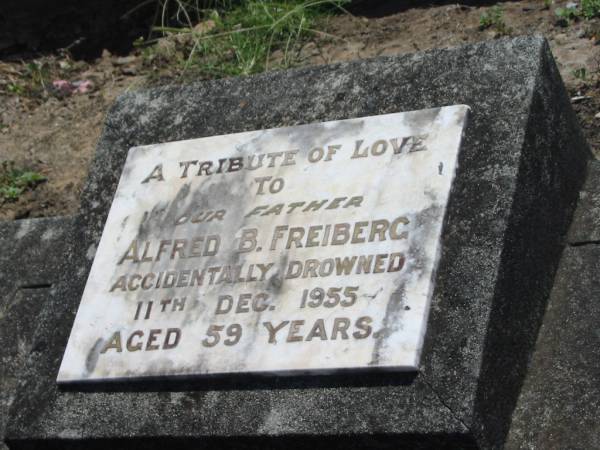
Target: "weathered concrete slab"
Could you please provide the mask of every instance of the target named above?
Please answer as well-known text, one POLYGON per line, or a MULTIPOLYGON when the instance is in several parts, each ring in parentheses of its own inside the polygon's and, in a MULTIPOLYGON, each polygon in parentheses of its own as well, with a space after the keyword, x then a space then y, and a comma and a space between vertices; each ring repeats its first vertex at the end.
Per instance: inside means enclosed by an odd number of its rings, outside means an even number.
POLYGON ((600 448, 600 425, 598 421, 600 414, 600 305, 600 280, 598 276, 600 269, 600 245, 588 245, 580 247, 570 247, 565 250, 557 276, 556 281, 520 398, 514 416, 507 449, 587 449, 600 448))
POLYGON ((597 241, 598 225, 600 218, 600 161, 591 161, 569 233, 569 245, 563 253, 553 289, 515 412, 506 448, 513 449, 529 448, 534 449, 558 448, 581 449, 600 448, 600 425, 597 419, 600 415, 600 304, 597 300, 600 296, 600 246, 597 241))
POLYGON ((394 448, 440 448, 501 447, 550 290, 583 174, 588 152, 545 40, 534 38, 520 38, 400 57, 358 62, 128 94, 119 100, 109 116, 82 202, 82 221, 69 252, 75 268, 62 277, 56 298, 44 309, 35 339, 46 342, 48 351, 32 355, 8 424, 7 435, 11 448, 90 448, 92 442, 99 446, 131 446, 133 442, 156 449, 168 444, 222 448, 306 448, 363 448, 367 445, 394 448), (313 381, 300 377, 287 380, 244 378, 215 379, 210 382, 169 385, 150 383, 104 386, 92 392, 81 387, 69 390, 58 390, 55 380, 63 350, 128 149, 133 146, 290 125, 436 107, 464 103, 472 108, 471 122, 467 128, 447 220, 421 369, 414 377, 385 374, 325 376, 313 381))
POLYGON ((33 338, 38 322, 39 313, 52 296, 56 293, 56 286, 59 276, 65 269, 67 262, 65 251, 72 222, 70 218, 24 220, 12 222, 0 222, 0 300, 0 449, 4 448, 3 439, 10 406, 13 402, 17 387, 22 378, 22 370, 31 352, 45 352, 44 343, 38 340, 38 345, 33 345, 33 338))

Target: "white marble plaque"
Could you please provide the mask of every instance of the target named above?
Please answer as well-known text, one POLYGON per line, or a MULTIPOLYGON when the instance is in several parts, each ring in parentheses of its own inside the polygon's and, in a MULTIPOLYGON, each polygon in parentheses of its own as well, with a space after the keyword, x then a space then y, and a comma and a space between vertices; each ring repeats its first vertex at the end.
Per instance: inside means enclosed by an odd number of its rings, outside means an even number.
POLYGON ((386 368, 411 371, 418 369, 440 249, 442 225, 454 175, 468 107, 459 105, 425 110, 234 134, 132 148, 129 152, 97 251, 58 375, 59 383, 120 379, 238 373, 325 373, 341 369, 386 368))

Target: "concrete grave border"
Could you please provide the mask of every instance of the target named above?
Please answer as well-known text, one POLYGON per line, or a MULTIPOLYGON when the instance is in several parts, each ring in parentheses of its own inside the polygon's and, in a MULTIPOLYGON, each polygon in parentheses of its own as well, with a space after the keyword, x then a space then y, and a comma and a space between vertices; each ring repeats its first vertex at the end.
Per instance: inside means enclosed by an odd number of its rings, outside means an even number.
POLYGON ((138 445, 155 449, 171 444, 195 449, 199 443, 218 448, 362 448, 367 445, 415 448, 497 448, 503 445, 562 250, 567 229, 584 174, 589 151, 580 131, 546 41, 532 37, 494 41, 452 49, 368 60, 182 86, 165 87, 122 95, 110 112, 87 183, 68 252, 69 270, 64 272, 55 294, 44 306, 34 338, 46 350, 31 354, 10 413, 6 436, 11 449, 36 448, 112 448, 138 445), (459 169, 448 210, 444 242, 420 372, 415 377, 390 373, 347 373, 337 377, 201 380, 173 385, 152 382, 59 391, 55 378, 91 263, 128 149, 133 146, 282 126, 436 107, 464 103, 472 108, 460 156, 459 169))

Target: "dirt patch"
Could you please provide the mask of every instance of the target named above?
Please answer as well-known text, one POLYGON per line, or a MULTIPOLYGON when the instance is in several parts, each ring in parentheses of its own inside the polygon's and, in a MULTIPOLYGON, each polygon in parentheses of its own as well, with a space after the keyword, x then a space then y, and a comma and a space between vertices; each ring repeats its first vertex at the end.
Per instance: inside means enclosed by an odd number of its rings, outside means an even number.
MULTIPOLYGON (((542 34, 548 39, 566 85, 572 97, 581 97, 573 105, 595 154, 600 155, 600 118, 595 117, 600 110, 600 47, 596 43, 600 24, 598 20, 574 22, 567 27, 558 27, 554 9, 568 2, 557 2, 547 9, 542 1, 515 1, 502 3, 505 31, 494 27, 480 30, 480 18, 494 7, 447 4, 427 8, 414 7, 380 17, 340 16, 329 19, 321 34, 303 47, 301 55, 302 65, 323 64, 354 59, 408 53, 434 48, 442 48, 496 38, 509 30, 511 35, 542 34)), ((14 202, 4 202, 0 207, 0 220, 74 214, 79 206, 79 198, 102 126, 105 115, 116 96, 128 89, 135 89, 149 84, 178 81, 178 72, 163 69, 158 76, 153 68, 144 65, 142 52, 136 51, 126 58, 106 54, 94 62, 86 63, 70 77, 74 80, 92 80, 94 87, 92 92, 61 97, 53 94, 41 99, 29 99, 17 94, 0 94, 0 160, 13 160, 18 165, 40 171, 48 180, 14 202)), ((0 62, 0 83, 6 83, 11 69, 22 67, 22 62, 0 62)))
POLYGON ((32 98, 16 95, 0 97, 0 103, 5 106, 0 114, 0 123, 5 125, 0 132, 0 160, 14 161, 16 166, 35 170, 46 177, 47 181, 31 191, 25 193, 15 202, 4 202, 0 207, 0 220, 47 216, 70 215, 78 210, 79 198, 107 111, 118 95, 128 89, 134 89, 142 84, 144 77, 123 75, 123 65, 116 64, 118 57, 107 55, 72 75, 74 79, 91 80, 94 86, 91 92, 63 97, 51 96, 45 99, 32 98))

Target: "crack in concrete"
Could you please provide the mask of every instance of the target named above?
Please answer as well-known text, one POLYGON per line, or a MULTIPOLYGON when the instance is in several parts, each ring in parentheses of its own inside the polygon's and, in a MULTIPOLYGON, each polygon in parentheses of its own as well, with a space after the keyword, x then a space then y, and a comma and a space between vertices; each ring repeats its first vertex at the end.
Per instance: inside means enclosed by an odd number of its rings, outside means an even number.
POLYGON ((427 385, 437 398, 444 407, 446 407, 454 419, 461 423, 466 430, 472 434, 472 428, 466 424, 464 420, 462 420, 454 410, 445 402, 440 394, 435 390, 430 382, 429 383, 423 374, 424 373, 420 373, 423 382, 427 385))

